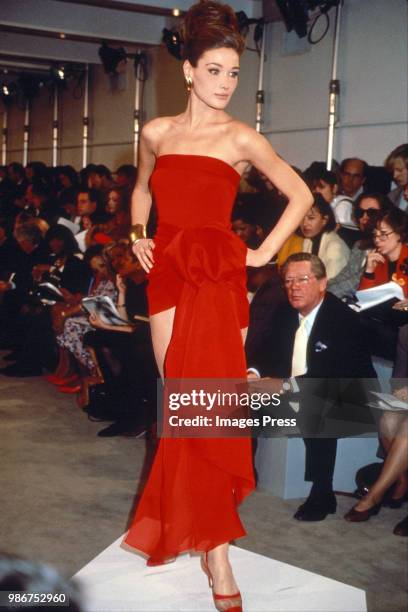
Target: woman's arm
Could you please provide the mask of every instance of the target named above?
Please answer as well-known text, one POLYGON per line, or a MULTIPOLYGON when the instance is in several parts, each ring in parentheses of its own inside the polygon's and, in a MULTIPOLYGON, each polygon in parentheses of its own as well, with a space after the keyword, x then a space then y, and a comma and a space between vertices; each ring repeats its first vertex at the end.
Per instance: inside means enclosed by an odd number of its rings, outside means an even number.
POLYGON ((139 148, 138 169, 137 181, 132 194, 131 205, 131 220, 133 225, 138 224, 146 225, 148 220, 152 203, 152 199, 149 185, 149 181, 156 162, 156 157, 155 153, 158 136, 158 120, 152 120, 142 128, 139 148))
POLYGON ((117 332, 127 333, 131 333, 135 330, 134 326, 128 325, 113 325, 107 324, 102 321, 99 316, 92 312, 89 317, 89 322, 94 328, 107 330, 117 332))
MULTIPOLYGON (((143 127, 141 134, 138 165, 138 178, 132 195, 131 204, 131 212, 132 230, 137 229, 133 226, 146 226, 149 218, 150 211, 152 204, 152 198, 149 185, 149 181, 156 162, 156 154, 160 134, 161 118, 151 121, 143 127)), ((147 273, 152 267, 154 262, 153 255, 154 244, 153 240, 147 238, 145 239, 139 239, 132 244, 132 250, 147 273)))
POLYGON ((123 278, 118 274, 116 277, 116 284, 118 291, 118 297, 116 305, 118 311, 120 316, 123 320, 128 321, 128 315, 126 309, 126 285, 123 278))
POLYGON ((313 196, 305 183, 288 164, 277 155, 267 140, 250 127, 240 123, 237 138, 237 144, 242 159, 252 164, 270 180, 289 200, 287 207, 277 224, 268 235, 262 244, 256 251, 248 250, 247 265, 258 267, 267 263, 279 250, 289 236, 294 232, 313 203, 313 196))
POLYGON ((385 269, 386 261, 384 257, 374 249, 368 251, 365 269, 360 281, 359 289, 365 289, 377 286, 386 282, 387 282, 385 269))

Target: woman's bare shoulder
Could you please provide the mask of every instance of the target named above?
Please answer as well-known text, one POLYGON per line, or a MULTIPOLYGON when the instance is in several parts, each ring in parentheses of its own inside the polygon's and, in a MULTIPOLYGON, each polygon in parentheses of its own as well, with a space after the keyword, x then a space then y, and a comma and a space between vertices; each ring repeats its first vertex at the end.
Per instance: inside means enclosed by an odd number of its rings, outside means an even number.
POLYGON ((158 150, 163 139, 166 138, 173 129, 177 122, 178 116, 165 116, 155 118, 149 121, 143 126, 142 133, 142 137, 148 144, 152 151, 156 151, 158 150))
POLYGON ((264 137, 260 134, 252 127, 246 123, 240 120, 231 117, 231 121, 229 127, 236 144, 244 146, 249 143, 255 143, 260 140, 264 140, 264 137))

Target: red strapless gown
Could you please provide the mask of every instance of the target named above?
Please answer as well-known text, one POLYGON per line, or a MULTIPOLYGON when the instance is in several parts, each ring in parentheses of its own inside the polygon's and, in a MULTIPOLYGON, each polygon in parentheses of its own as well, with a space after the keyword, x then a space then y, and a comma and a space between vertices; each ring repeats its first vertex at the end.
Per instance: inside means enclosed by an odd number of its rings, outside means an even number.
MULTIPOLYGON (((158 208, 159 224, 155 239, 154 266, 149 275, 148 292, 150 315, 176 306, 173 334, 166 357, 165 378, 246 378, 246 365, 240 329, 248 326, 248 303, 246 295, 245 244, 230 230, 230 217, 240 178, 237 172, 228 164, 214 157, 172 154, 159 157, 150 181, 158 208)), ((203 551, 245 535, 236 507, 254 488, 251 442, 249 438, 191 438, 177 439, 161 438, 151 471, 125 542, 158 562, 188 550, 203 551)))

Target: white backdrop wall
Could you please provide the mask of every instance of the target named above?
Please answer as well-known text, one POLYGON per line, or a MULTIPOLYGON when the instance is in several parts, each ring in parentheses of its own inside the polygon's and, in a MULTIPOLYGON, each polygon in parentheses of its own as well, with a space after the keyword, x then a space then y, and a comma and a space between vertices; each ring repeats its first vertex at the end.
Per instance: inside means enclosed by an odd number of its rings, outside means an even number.
MULTIPOLYGON (((339 54, 338 75, 341 85, 341 95, 338 127, 336 131, 334 157, 338 160, 351 156, 360 156, 373 165, 381 165, 389 151, 403 142, 408 142, 408 35, 407 31, 408 7, 406 0, 344 0, 339 54)), ((308 48, 304 53, 285 55, 283 50, 286 36, 284 25, 280 22, 269 26, 268 59, 265 65, 265 87, 267 94, 264 131, 278 152, 292 163, 303 169, 314 160, 325 160, 328 116, 328 89, 331 76, 332 48, 335 12, 330 10, 331 29, 322 42, 308 48)))
MULTIPOLYGON (((406 0, 344 0, 339 58, 339 77, 341 84, 340 119, 336 132, 334 157, 339 160, 345 157, 357 155, 376 165, 382 164, 388 152, 400 143, 408 141, 408 41, 407 30, 408 8, 406 0)), ((264 87, 266 96, 263 130, 277 151, 291 163, 303 169, 312 161, 325 159, 326 151, 328 88, 331 75, 331 66, 334 10, 330 10, 331 28, 324 40, 302 53, 284 54, 284 44, 299 42, 295 35, 288 41, 283 23, 269 25, 264 87)), ((89 162, 105 164, 112 168, 133 161, 133 121, 134 85, 133 66, 129 61, 126 72, 125 87, 118 91, 110 91, 108 78, 100 65, 93 65, 90 95, 90 135, 89 162)), ((149 49, 150 75, 145 87, 144 120, 158 115, 176 114, 184 108, 186 97, 182 79, 181 64, 162 47, 149 49)), ((59 163, 80 167, 82 158, 82 100, 73 99, 71 88, 63 93, 60 108, 61 131, 59 163)), ((52 104, 48 91, 42 91, 33 104, 29 159, 51 163, 52 104)), ((240 83, 229 109, 232 114, 254 126, 254 103, 257 86, 258 56, 247 50, 243 55, 240 83)), ((13 105, 9 119, 9 160, 22 160, 23 113, 13 105)), ((252 36, 247 42, 252 46, 252 36)))
MULTIPOLYGON (((113 169, 124 163, 133 163, 133 116, 135 85, 133 62, 129 61, 122 79, 123 87, 112 92, 109 80, 101 65, 92 65, 91 72, 89 105, 90 129, 88 162, 104 164, 113 169)), ((149 64, 149 78, 145 85, 144 102, 144 122, 158 115, 175 115, 184 109, 187 99, 182 76, 182 63, 173 58, 164 47, 148 50, 149 64)), ((82 125, 83 99, 73 98, 73 86, 71 82, 68 89, 62 92, 59 107, 60 132, 58 164, 70 164, 79 169, 82 164, 82 125)), ((38 160, 50 164, 52 159, 52 118, 53 108, 52 97, 48 88, 41 90, 32 103, 29 161, 38 160)), ((255 95, 257 87, 258 55, 247 50, 243 56, 241 66, 241 82, 230 107, 231 113, 254 126, 255 119, 255 95)), ((24 113, 13 104, 9 113, 8 161, 22 161, 22 153, 24 113)), ((130 53, 133 49, 127 45, 127 49, 130 53)))

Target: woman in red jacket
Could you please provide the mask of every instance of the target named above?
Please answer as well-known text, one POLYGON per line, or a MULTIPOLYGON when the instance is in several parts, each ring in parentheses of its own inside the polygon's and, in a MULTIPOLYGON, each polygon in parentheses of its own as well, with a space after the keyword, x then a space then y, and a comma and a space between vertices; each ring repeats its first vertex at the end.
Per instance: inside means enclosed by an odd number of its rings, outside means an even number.
POLYGON ((376 228, 373 233, 374 243, 376 248, 368 253, 365 270, 360 283, 360 289, 365 289, 383 284, 389 281, 393 281, 399 284, 403 289, 405 297, 408 299, 408 216, 398 208, 392 208, 391 210, 384 213, 378 219, 376 228))

